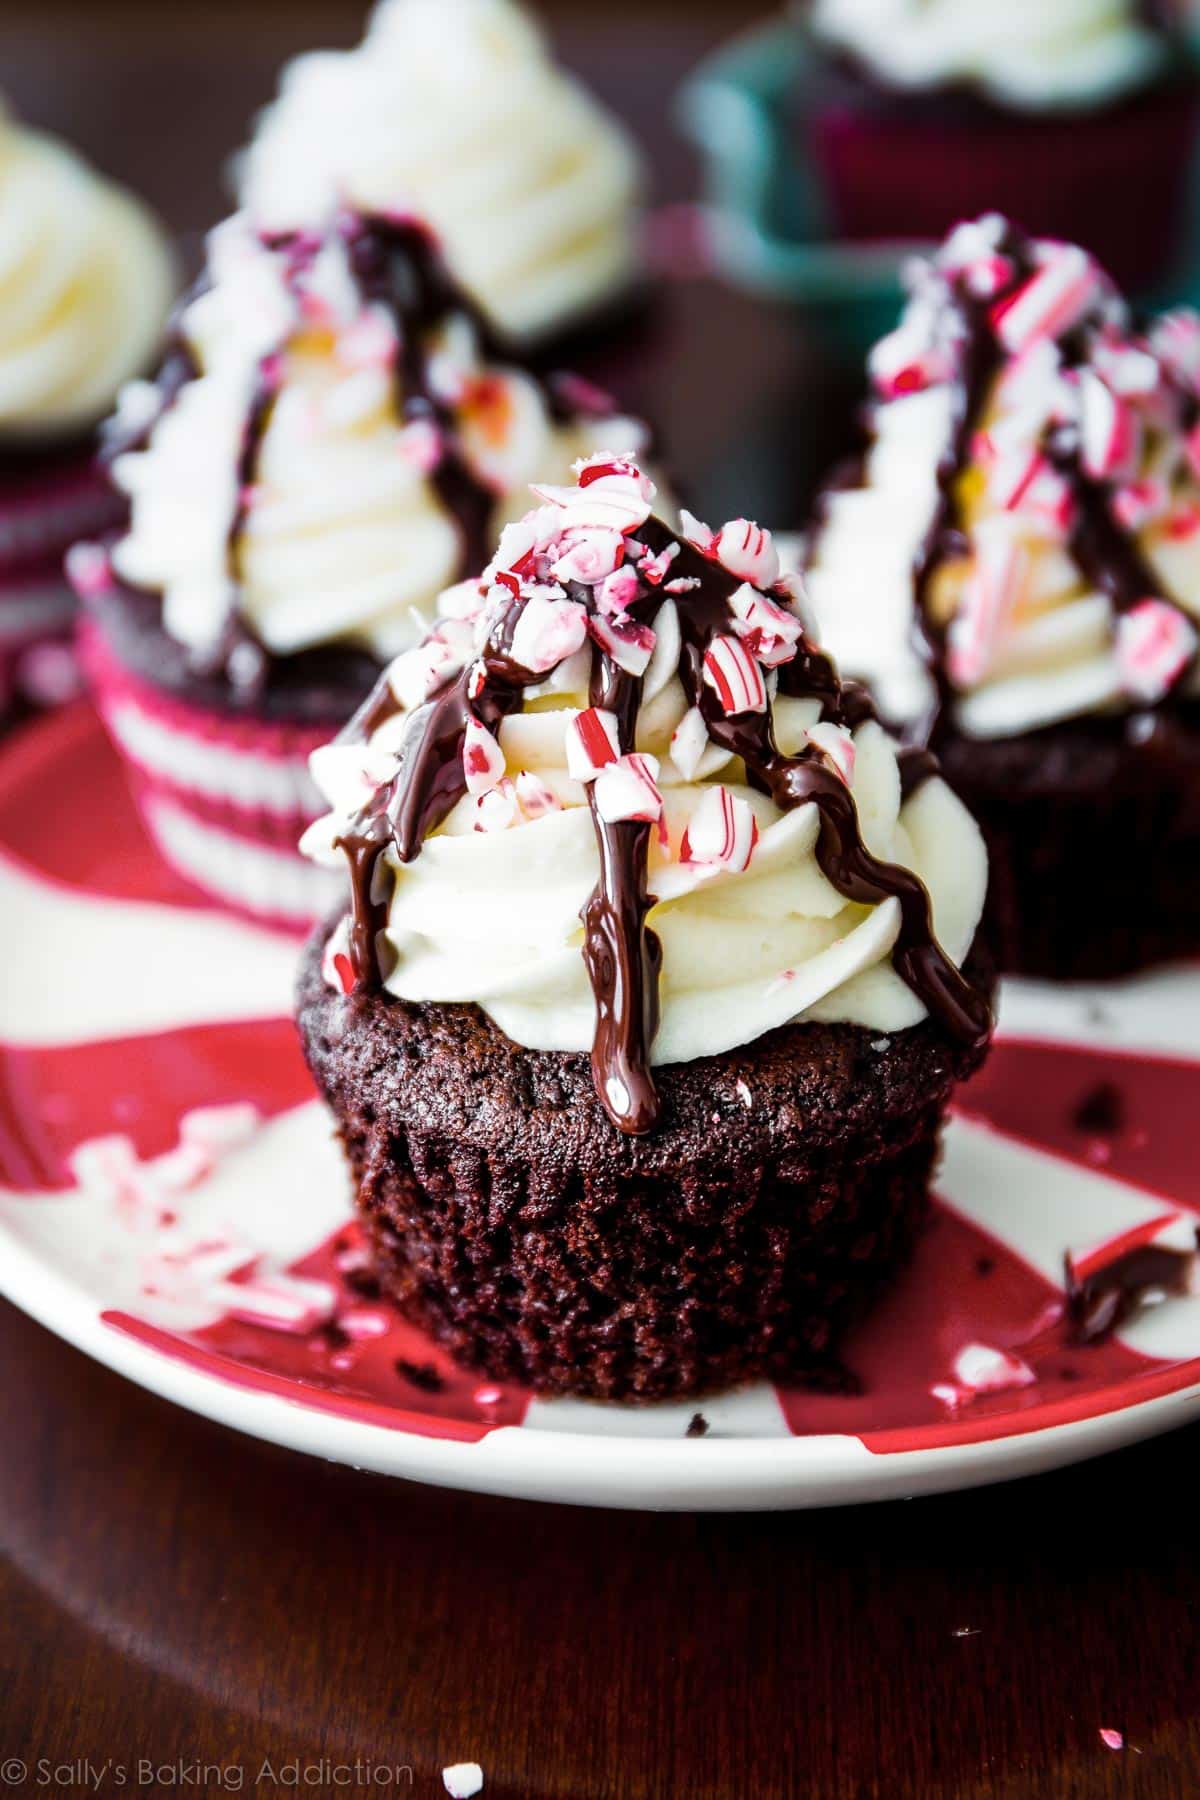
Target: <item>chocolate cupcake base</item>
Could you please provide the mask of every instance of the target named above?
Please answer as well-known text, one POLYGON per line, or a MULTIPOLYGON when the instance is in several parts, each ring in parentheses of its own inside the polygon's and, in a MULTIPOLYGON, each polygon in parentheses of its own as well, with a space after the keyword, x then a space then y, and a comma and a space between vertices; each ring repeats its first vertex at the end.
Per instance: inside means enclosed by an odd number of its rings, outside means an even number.
POLYGON ((717 1389, 756 1377, 827 1377, 839 1338, 906 1255, 925 1212, 945 1100, 982 1056, 954 1044, 931 1022, 888 1038, 850 1024, 789 1026, 737 1051, 657 1071, 663 1116, 655 1133, 636 1139, 617 1132, 596 1098, 587 1056, 526 1050, 513 1044, 474 1006, 418 1006, 376 993, 334 994, 320 976, 324 929, 309 944, 299 986, 299 1026, 308 1063, 337 1120, 384 1287, 405 1313, 461 1361, 493 1377, 603 1399, 659 1399, 717 1389))
POLYGON ((1126 718, 1082 718, 1012 739, 982 740, 949 735, 937 744, 943 774, 976 818, 987 839, 991 873, 985 929, 1002 971, 1059 980, 1105 979, 1128 974, 1156 963, 1188 957, 1200 950, 1200 703, 1126 718))

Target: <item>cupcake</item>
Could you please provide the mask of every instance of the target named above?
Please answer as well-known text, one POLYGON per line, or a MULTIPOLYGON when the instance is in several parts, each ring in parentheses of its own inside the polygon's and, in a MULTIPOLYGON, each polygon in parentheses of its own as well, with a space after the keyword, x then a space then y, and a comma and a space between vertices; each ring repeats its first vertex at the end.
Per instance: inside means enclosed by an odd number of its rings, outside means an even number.
POLYGON ((524 346, 541 343, 611 310, 630 293, 638 274, 640 167, 623 129, 551 60, 541 32, 527 13, 509 0, 381 0, 362 44, 351 52, 318 52, 300 58, 285 70, 278 99, 263 115, 237 170, 240 203, 266 232, 322 228, 343 203, 376 213, 415 212, 437 231, 453 273, 502 339, 524 346))
POLYGON ((299 1025, 307 1059, 341 1131, 382 1283, 403 1311, 466 1364, 546 1391, 646 1399, 701 1391, 769 1373, 798 1378, 827 1367, 842 1332, 897 1266, 922 1219, 947 1096, 982 1060, 991 1031, 986 978, 972 951, 987 879, 981 835, 928 756, 905 758, 815 645, 768 533, 741 519, 714 534, 686 515, 680 536, 650 512, 655 489, 628 458, 582 462, 576 487, 538 486, 540 508, 507 529, 487 571, 443 595, 433 634, 390 666, 356 721, 312 763, 333 811, 308 832, 306 851, 351 871, 352 909, 314 934, 299 981, 299 1025))
POLYGON ((158 226, 135 199, 95 174, 67 148, 18 124, 0 106, 0 720, 32 702, 61 699, 76 689, 69 643, 73 602, 63 575, 63 556, 76 537, 117 524, 121 510, 96 467, 97 424, 110 409, 120 384, 152 365, 159 350, 172 294, 173 262, 158 226))
POLYGON ((321 808, 306 759, 350 717, 389 660, 423 635, 426 610, 442 589, 482 563, 531 478, 562 479, 577 457, 645 433, 587 385, 569 377, 543 379, 497 355, 484 320, 448 276, 431 235, 415 221, 347 216, 323 236, 260 237, 241 214, 211 234, 206 285, 185 309, 160 383, 126 389, 114 425, 113 480, 132 508, 129 529, 110 545, 84 545, 72 555, 72 572, 87 603, 86 655, 104 720, 128 762, 146 821, 169 863, 211 896, 271 922, 306 928, 328 905, 333 889, 295 850, 299 835, 321 808))
POLYGON ((985 829, 992 861, 991 923, 1005 969, 1060 978, 1107 977, 1200 948, 1200 684, 1196 659, 1200 588, 1200 315, 1179 310, 1140 327, 1097 262, 1074 245, 1030 239, 994 215, 956 229, 934 259, 911 270, 911 296, 899 328, 871 353, 870 446, 863 466, 825 493, 809 547, 808 589, 829 643, 846 671, 871 683, 885 716, 911 739, 934 744, 948 778, 985 829))
POLYGON ((957 221, 994 207, 1039 235, 1080 239, 1126 284, 1147 284, 1166 272, 1179 245, 1196 125, 1196 83, 1185 40, 1182 9, 1127 0, 809 0, 800 10, 818 60, 803 123, 838 233, 856 240, 937 239, 957 221))

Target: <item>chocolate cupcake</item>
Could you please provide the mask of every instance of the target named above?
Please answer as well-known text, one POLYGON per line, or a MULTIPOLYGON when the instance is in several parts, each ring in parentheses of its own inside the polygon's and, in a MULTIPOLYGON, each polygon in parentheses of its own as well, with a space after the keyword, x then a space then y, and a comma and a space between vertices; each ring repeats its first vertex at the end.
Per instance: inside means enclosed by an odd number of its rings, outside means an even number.
POLYGON ((922 1218, 946 1099, 981 1062, 991 1032, 986 979, 966 962, 983 904, 987 866, 979 832, 925 755, 901 759, 860 690, 844 687, 814 642, 767 533, 741 519, 714 535, 685 514, 681 537, 650 513, 654 489, 630 460, 581 463, 577 487, 538 487, 541 508, 507 530, 485 575, 445 595, 436 632, 390 667, 365 709, 312 767, 334 810, 308 833, 306 850, 352 871, 353 910, 315 935, 301 977, 298 1018, 307 1059, 336 1116, 384 1284, 405 1311, 469 1365, 549 1391, 641 1399, 701 1391, 769 1373, 798 1378, 827 1367, 840 1335, 897 1266, 922 1218))
POLYGON ((1197 84, 1181 8, 1132 0, 803 0, 798 11, 818 59, 805 105, 805 131, 839 233, 857 240, 938 239, 956 222, 991 207, 1019 219, 1037 235, 1084 240, 1122 283, 1143 285, 1164 276, 1179 251, 1197 122, 1197 84))
POLYGON ((362 44, 347 52, 313 52, 286 67, 275 103, 265 111, 237 168, 239 202, 265 232, 322 229, 344 204, 375 213, 415 212, 439 234, 450 268, 502 340, 528 351, 603 322, 627 303, 640 282, 641 168, 626 132, 553 59, 530 13, 508 0, 380 0, 362 44))
POLYGON ((66 550, 79 536, 117 524, 123 511, 96 465, 97 424, 112 406, 120 384, 152 365, 160 350, 173 288, 173 262, 160 229, 137 201, 96 174, 66 147, 15 122, 0 106, 0 227, 4 235, 3 281, 0 285, 0 721, 36 703, 51 703, 78 691, 70 645, 74 603, 62 570, 66 550))
POLYGON ((933 743, 949 779, 985 829, 992 862, 991 924, 1005 969, 1059 978, 1111 976, 1200 948, 1200 685, 1196 661, 1200 574, 1200 315, 1177 311, 1141 328, 1095 261, 1073 245, 1031 240, 994 215, 954 231, 936 258, 913 269, 910 302, 899 329, 872 352, 871 444, 863 467, 825 493, 809 549, 809 590, 828 641, 846 670, 872 684, 886 718, 915 741, 933 743))
POLYGON ((307 773, 307 757, 347 721, 389 659, 423 634, 428 607, 445 586, 483 562, 505 518, 523 505, 529 479, 562 479, 577 456, 646 435, 594 389, 570 377, 544 378, 500 356, 484 319, 448 275, 432 236, 417 222, 347 215, 324 235, 263 239, 240 214, 211 234, 206 282, 180 315, 176 342, 158 383, 126 390, 113 429, 112 479, 131 504, 131 527, 112 544, 80 547, 71 568, 87 604, 86 653, 104 720, 127 761, 147 824, 169 862, 212 897, 271 922, 308 928, 336 890, 296 854, 296 841, 321 806, 307 773))

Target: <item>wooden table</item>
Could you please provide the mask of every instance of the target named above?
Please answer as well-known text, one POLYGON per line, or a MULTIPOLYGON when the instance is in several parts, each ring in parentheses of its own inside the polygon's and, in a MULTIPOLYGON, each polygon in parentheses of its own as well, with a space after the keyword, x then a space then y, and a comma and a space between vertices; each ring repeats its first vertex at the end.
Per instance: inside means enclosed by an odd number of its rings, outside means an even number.
MULTIPOLYGON (((750 1517, 663 1517, 575 1511, 467 1497, 359 1476, 242 1440, 139 1392, 3 1308, 0 1644, 0 1792, 197 1792, 441 1793, 441 1767, 465 1759, 483 1764, 489 1797, 819 1796, 819 1800, 944 1796, 1188 1796, 1200 1792, 1195 1430, 1066 1473, 992 1491, 841 1513, 750 1517), (1121 1730, 1127 1749, 1106 1749, 1101 1729, 1121 1730)), ((5 87, 25 112, 70 133, 116 172, 139 181, 181 232, 201 228, 221 205, 216 169, 286 52, 354 34, 347 9, 200 7, 42 6, 5 25, 5 87)), ((847 390, 791 319, 696 278, 673 284, 659 356, 637 397, 662 418, 683 476, 714 515, 755 502, 797 516, 815 462, 845 430, 847 390)), ((669 137, 664 110, 679 73, 744 12, 739 5, 671 8, 648 1, 635 9, 561 8, 569 55, 640 124, 654 151, 660 199, 688 193, 689 158, 669 137)))

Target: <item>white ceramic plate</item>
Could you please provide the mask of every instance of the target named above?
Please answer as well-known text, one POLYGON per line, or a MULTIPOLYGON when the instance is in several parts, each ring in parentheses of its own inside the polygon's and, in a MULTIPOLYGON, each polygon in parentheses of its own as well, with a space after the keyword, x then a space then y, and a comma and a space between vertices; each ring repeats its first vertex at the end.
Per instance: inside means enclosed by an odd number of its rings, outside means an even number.
POLYGON ((1200 1207, 1200 1174, 1181 1123, 1200 1102, 1200 970, 1169 971, 1106 989, 1051 990, 1017 983, 1005 994, 1000 1045, 951 1121, 935 1219, 911 1267, 845 1352, 860 1391, 817 1394, 766 1385, 704 1402, 640 1409, 537 1399, 463 1373, 371 1293, 331 1132, 302 1067, 289 1016, 296 943, 203 909, 149 851, 95 717, 83 706, 39 726, 0 755, 0 1286, 12 1301, 78 1347, 143 1386, 236 1429, 310 1453, 395 1475, 518 1496, 633 1507, 740 1509, 847 1503, 965 1487, 1068 1463, 1200 1417, 1200 1301, 1174 1299, 1143 1313, 1117 1340, 1072 1348, 1063 1314, 1062 1257, 1146 1225, 1167 1242, 1188 1242, 1200 1207))

